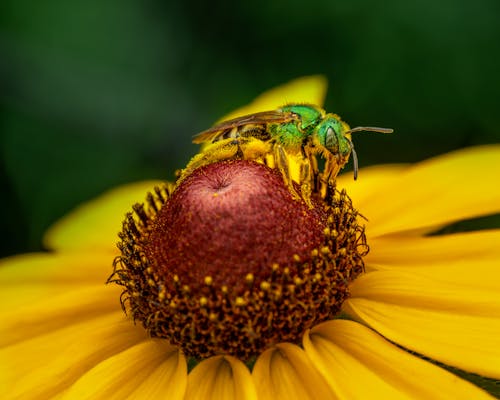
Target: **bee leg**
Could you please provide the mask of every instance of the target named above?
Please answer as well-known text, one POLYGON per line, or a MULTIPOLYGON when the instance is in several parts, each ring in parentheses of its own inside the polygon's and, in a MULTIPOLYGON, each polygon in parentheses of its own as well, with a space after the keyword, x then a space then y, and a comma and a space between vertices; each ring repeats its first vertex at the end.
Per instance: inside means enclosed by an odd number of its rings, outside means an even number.
POLYGON ((320 195, 323 199, 324 198, 328 195, 329 189, 330 177, 333 171, 335 162, 334 161, 334 156, 328 155, 327 157, 326 155, 325 165, 322 173, 321 174, 319 179, 320 183, 320 195))
POLYGON ((312 190, 311 183, 314 179, 311 173, 311 168, 308 158, 304 158, 300 166, 300 173, 301 191, 302 197, 306 203, 310 208, 314 208, 312 204, 311 199, 312 190))
POLYGON ((267 160, 270 158, 272 145, 270 141, 263 141, 259 139, 253 138, 239 138, 239 150, 237 154, 238 157, 245 160, 252 160, 261 163, 267 164, 267 160))
POLYGON ((309 182, 310 191, 320 192, 320 176, 316 154, 317 152, 314 146, 307 144, 301 149, 303 160, 308 163, 309 170, 307 173, 307 177, 303 177, 309 182))
POLYGON ((244 152, 243 152, 238 139, 228 138, 213 143, 207 146, 204 150, 193 157, 185 168, 177 176, 177 185, 188 176, 197 168, 219 161, 244 157, 244 152))
POLYGON ((340 172, 342 168, 345 163, 340 159, 340 156, 336 155, 338 156, 334 157, 334 162, 332 162, 329 175, 328 178, 328 182, 333 186, 335 186, 336 180, 336 178, 340 172))
POLYGON ((273 152, 275 165, 281 173, 285 184, 291 193, 293 198, 297 200, 301 199, 299 195, 293 186, 293 183, 290 175, 287 155, 285 151, 281 145, 275 145, 273 148, 273 152))
POLYGON ((338 158, 339 157, 332 155, 326 156, 325 166, 320 178, 321 182, 321 188, 320 193, 323 198, 326 197, 329 190, 335 187, 336 183, 336 178, 341 168, 341 163, 338 158))
POLYGON ((311 185, 314 191, 320 192, 320 174, 318 166, 318 163, 316 155, 311 153, 309 156, 309 159, 312 171, 312 180, 311 185))
POLYGON ((275 166, 274 154, 270 153, 263 156, 263 164, 272 169, 273 169, 277 166, 275 166))
POLYGON ((314 147, 313 147, 308 144, 307 144, 301 148, 301 154, 303 159, 307 159, 309 162, 311 169, 312 174, 318 173, 318 168, 317 161, 315 156, 314 147))

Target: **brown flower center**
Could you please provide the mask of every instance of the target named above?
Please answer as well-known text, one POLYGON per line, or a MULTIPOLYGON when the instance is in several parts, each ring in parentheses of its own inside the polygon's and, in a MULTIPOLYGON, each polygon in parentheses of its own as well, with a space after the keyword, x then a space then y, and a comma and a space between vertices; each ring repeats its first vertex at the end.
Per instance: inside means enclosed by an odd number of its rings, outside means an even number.
POLYGON ((136 320, 140 320, 152 336, 163 337, 182 348, 187 355, 198 358, 218 354, 232 354, 246 361, 274 343, 284 341, 299 342, 304 331, 314 325, 335 316, 349 293, 348 284, 363 271, 363 256, 367 251, 363 228, 358 225, 358 216, 346 194, 333 191, 324 199, 313 199, 313 208, 292 198, 279 173, 263 165, 248 161, 227 161, 207 165, 195 171, 172 192, 169 187, 157 188, 144 205, 134 205, 135 215, 127 214, 119 245, 122 255, 115 260, 115 272, 110 279, 125 287, 121 303, 136 320))

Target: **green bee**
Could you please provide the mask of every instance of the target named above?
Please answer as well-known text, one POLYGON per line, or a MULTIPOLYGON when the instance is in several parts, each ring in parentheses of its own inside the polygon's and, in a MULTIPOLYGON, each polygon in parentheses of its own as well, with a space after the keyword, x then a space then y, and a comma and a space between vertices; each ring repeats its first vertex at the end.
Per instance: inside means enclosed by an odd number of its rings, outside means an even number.
POLYGON ((321 186, 333 185, 338 174, 348 161, 351 153, 353 157, 354 179, 358 176, 358 160, 351 137, 352 132, 365 131, 392 133, 392 129, 372 127, 357 127, 352 129, 335 114, 329 113, 319 107, 307 104, 290 104, 275 110, 256 113, 221 122, 195 136, 193 142, 206 144, 200 153, 194 157, 180 175, 180 181, 198 167, 218 161, 230 159, 246 159, 262 161, 280 171, 286 184, 294 196, 299 198, 293 186, 289 163, 290 157, 298 162, 300 171, 299 182, 303 199, 310 205, 310 199, 312 188, 318 188, 318 177, 321 186), (318 169, 317 154, 325 159, 325 165, 321 174, 318 169))

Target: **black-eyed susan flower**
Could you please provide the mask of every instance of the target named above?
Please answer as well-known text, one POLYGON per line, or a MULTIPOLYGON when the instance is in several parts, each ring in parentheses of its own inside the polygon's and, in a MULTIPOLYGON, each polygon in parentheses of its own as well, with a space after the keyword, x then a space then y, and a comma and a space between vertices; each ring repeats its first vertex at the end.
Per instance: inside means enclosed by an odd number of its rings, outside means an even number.
MULTIPOLYGON (((161 182, 143 182, 117 188, 71 213, 49 231, 44 241, 51 252, 13 256, 1 262, 0 388, 5 398, 18 399, 218 399, 489 398, 487 393, 419 356, 493 379, 500 379, 500 278, 500 230, 434 235, 429 234, 454 222, 500 212, 500 190, 491 183, 500 154, 500 146, 486 146, 452 153, 411 166, 381 166, 364 169, 358 182, 339 176, 337 190, 309 207, 292 198, 276 170, 246 160, 211 164, 193 172, 176 188, 161 182), (119 251, 114 247, 120 227, 119 251), (139 200, 122 224, 123 216, 139 200)), ((325 86, 320 78, 300 80, 263 96, 240 114, 273 108, 289 99, 321 104, 325 86)))

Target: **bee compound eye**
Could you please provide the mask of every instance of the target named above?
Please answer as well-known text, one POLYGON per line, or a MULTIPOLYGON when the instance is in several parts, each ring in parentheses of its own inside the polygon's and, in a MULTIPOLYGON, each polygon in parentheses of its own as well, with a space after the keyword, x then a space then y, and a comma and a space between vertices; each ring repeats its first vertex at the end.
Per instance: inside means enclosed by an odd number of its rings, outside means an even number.
POLYGON ((336 143, 336 138, 334 129, 331 126, 327 128, 325 140, 325 147, 329 149, 331 149, 335 147, 336 143))

